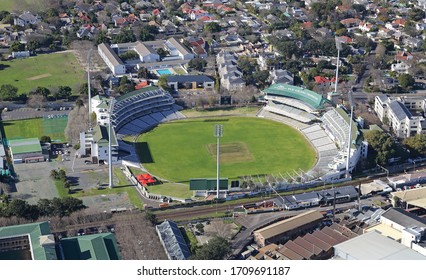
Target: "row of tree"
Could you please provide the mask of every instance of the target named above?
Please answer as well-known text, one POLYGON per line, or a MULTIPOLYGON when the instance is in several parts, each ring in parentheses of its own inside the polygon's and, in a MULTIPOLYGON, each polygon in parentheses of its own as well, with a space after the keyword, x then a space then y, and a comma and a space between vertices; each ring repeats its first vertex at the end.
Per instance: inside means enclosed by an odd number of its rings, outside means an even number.
POLYGON ((86 208, 84 205, 82 200, 76 198, 70 197, 66 197, 64 198, 53 198, 52 200, 46 199, 41 199, 35 204, 30 204, 26 201, 18 199, 14 199, 11 201, 6 201, 2 204, 0 204, 0 217, 10 217, 14 216, 20 218, 24 218, 30 220, 36 220, 40 217, 46 216, 48 217, 53 216, 57 216, 62 217, 70 215, 72 213, 80 210, 86 208))

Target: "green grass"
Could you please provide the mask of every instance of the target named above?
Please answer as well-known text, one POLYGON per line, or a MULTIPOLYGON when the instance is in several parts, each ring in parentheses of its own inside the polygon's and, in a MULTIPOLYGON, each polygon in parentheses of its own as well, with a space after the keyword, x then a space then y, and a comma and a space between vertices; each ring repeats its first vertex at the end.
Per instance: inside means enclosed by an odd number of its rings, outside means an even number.
POLYGON ((229 107, 231 108, 224 109, 202 110, 190 109, 181 111, 185 116, 190 117, 206 117, 215 116, 234 115, 239 114, 250 115, 254 116, 258 112, 260 108, 258 107, 229 107))
MULTIPOLYGON (((299 170, 308 170, 314 166, 316 160, 314 150, 300 132, 286 125, 268 120, 257 118, 231 117, 232 118, 208 119, 194 119, 171 122, 163 124, 140 136, 136 146, 142 165, 157 177, 175 182, 186 183, 191 178, 214 178, 216 174, 216 159, 209 151, 208 146, 216 143, 216 139, 213 135, 214 125, 218 123, 224 124, 224 135, 221 139, 221 144, 238 143, 243 143, 252 159, 241 162, 227 161, 221 163, 221 176, 232 179, 241 176, 263 174, 286 174, 286 171, 299 170)), ((224 154, 224 159, 228 155, 224 154)))
POLYGON ((183 69, 181 67, 177 67, 172 69, 176 72, 177 75, 184 75, 188 73, 183 69))
POLYGON ((64 132, 67 125, 68 118, 60 118, 48 119, 38 118, 34 119, 11 121, 7 121, 3 122, 4 131, 8 140, 17 139, 36 137, 39 138, 45 135, 49 136, 53 141, 57 140, 62 142, 65 141, 65 137, 64 132))
POLYGON ((14 7, 14 3, 17 1, 13 0, 1 0, 0 3, 0 11, 4 10, 7 11, 11 12, 14 7))
POLYGON ((68 188, 67 190, 64 186, 64 182, 60 180, 55 180, 54 182, 60 198, 62 198, 70 196, 69 192, 68 194, 68 188))
POLYGON ((188 198, 192 197, 193 193, 193 192, 189 190, 189 186, 187 185, 178 184, 172 183, 165 183, 157 185, 149 186, 147 188, 150 193, 162 195, 175 197, 178 198, 188 198))
POLYGON ((14 59, 10 61, 4 61, 0 63, 4 66, 4 70, 0 70, 0 85, 5 84, 11 84, 15 86, 19 89, 18 93, 28 92, 40 86, 52 89, 54 89, 60 86, 70 86, 73 90, 77 90, 78 88, 85 80, 83 69, 77 61, 73 53, 55 53, 53 54, 44 54, 22 59, 14 59))
POLYGON ((40 118, 23 120, 11 121, 7 121, 3 122, 6 137, 8 140, 17 139, 37 137, 39 138, 42 136, 46 135, 51 137, 52 141, 58 140, 61 141, 65 141, 65 137, 64 132, 67 122, 68 118, 64 117, 65 118, 46 119, 40 118))

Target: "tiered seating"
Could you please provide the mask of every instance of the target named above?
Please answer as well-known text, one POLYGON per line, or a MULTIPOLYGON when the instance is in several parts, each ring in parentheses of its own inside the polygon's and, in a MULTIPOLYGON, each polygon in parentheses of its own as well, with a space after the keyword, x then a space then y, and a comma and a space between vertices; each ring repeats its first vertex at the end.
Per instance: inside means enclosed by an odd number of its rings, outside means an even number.
POLYGON ((279 102, 280 103, 285 104, 292 107, 298 108, 305 111, 310 112, 314 112, 315 110, 315 109, 303 102, 296 99, 290 98, 281 97, 277 96, 271 96, 268 96, 268 100, 274 100, 279 102))
POLYGON ((330 133, 332 137, 334 137, 337 144, 340 148, 347 147, 348 140, 349 126, 347 122, 333 109, 325 113, 322 118, 323 124, 326 130, 330 133))
POLYGON ((271 112, 289 117, 302 122, 307 123, 311 122, 317 118, 313 115, 307 112, 301 110, 294 107, 292 107, 282 104, 278 104, 271 102, 270 101, 266 107, 265 105, 265 110, 267 110, 271 112))

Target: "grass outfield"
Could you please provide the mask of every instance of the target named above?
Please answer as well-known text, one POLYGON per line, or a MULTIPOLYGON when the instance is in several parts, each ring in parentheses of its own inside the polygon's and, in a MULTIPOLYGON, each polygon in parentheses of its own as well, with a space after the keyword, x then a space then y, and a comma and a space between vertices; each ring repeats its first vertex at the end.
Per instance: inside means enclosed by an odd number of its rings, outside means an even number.
POLYGON ((38 137, 39 138, 46 135, 51 137, 52 141, 58 140, 59 141, 65 141, 64 131, 67 124, 68 117, 64 117, 62 118, 47 119, 41 118, 12 121, 4 121, 3 125, 5 132, 6 138, 9 140, 17 139, 38 137))
POLYGON ((40 86, 52 89, 62 86, 69 86, 75 91, 85 80, 83 69, 77 61, 74 54, 70 52, 65 53, 58 53, 38 55, 34 57, 19 59, 15 59, 8 61, 2 61, 1 64, 3 65, 4 69, 0 71, 0 84, 12 84, 18 88, 20 93, 28 92, 40 86))
POLYGON ((7 11, 11 12, 14 7, 14 4, 15 0, 1 0, 0 3, 0 11, 4 10, 7 11))
POLYGON ((315 151, 300 132, 288 126, 272 121, 259 118, 233 117, 229 118, 205 119, 190 119, 166 123, 138 137, 136 148, 143 166, 157 177, 180 183, 188 182, 190 178, 216 177, 216 160, 215 149, 216 139, 213 135, 214 125, 218 123, 224 124, 224 135, 221 139, 221 145, 223 149, 221 153, 221 177, 234 178, 247 175, 268 174, 276 174, 280 173, 285 176, 287 171, 298 170, 308 170, 313 167, 316 161, 315 151))

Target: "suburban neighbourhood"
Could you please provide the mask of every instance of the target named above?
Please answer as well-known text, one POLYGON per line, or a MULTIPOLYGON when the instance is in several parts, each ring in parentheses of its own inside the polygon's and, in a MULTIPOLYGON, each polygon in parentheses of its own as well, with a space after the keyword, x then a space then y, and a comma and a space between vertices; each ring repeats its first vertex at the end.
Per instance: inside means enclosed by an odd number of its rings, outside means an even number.
POLYGON ((426 0, 268 0, 250 1, 228 0, 65 0, 15 1, 3 0, 0 6, 0 260, 426 260, 426 0))

